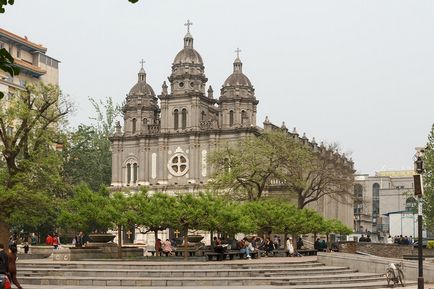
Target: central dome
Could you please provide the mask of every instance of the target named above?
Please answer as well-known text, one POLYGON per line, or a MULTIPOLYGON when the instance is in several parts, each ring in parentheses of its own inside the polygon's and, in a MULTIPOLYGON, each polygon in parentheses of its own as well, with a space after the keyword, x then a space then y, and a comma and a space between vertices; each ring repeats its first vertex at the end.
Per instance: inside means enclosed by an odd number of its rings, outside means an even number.
POLYGON ((176 56, 173 62, 173 64, 198 64, 203 65, 203 61, 202 58, 198 52, 192 48, 185 48, 179 52, 176 56))
POLYGON ((203 61, 201 56, 200 55, 193 47, 193 39, 192 35, 188 32, 184 38, 184 47, 176 56, 173 62, 173 64, 196 64, 203 65, 203 61))

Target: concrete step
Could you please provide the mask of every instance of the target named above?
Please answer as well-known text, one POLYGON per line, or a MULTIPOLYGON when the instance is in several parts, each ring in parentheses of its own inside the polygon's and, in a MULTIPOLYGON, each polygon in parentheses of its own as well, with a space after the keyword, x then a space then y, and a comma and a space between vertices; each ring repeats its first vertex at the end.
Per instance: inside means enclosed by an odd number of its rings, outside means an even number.
POLYGON ((169 270, 133 270, 119 269, 115 270, 103 269, 84 269, 50 268, 20 268, 18 271, 18 276, 84 276, 107 277, 187 277, 197 276, 198 277, 214 277, 259 276, 275 277, 280 276, 298 275, 331 274, 331 275, 338 274, 356 272, 355 270, 351 270, 343 267, 322 266, 315 268, 275 268, 259 269, 255 268, 237 269, 215 269, 211 270, 207 269, 169 270))
POLYGON ((17 265, 19 269, 24 268, 66 268, 70 269, 75 268, 81 268, 112 269, 124 269, 155 270, 173 270, 196 269, 202 269, 206 268, 213 269, 226 269, 230 268, 234 269, 241 268, 243 269, 248 268, 258 268, 265 269, 269 268, 292 267, 290 268, 297 267, 303 268, 312 267, 320 267, 325 265, 317 262, 287 262, 265 263, 259 263, 249 262, 249 260, 243 260, 241 261, 210 262, 182 263, 152 262, 152 265, 148 262, 131 262, 127 263, 106 261, 107 262, 73 262, 27 263, 18 263, 17 265))
POLYGON ((298 276, 274 278, 257 276, 245 277, 227 277, 223 278, 219 277, 168 277, 160 278, 156 277, 152 278, 128 277, 117 278, 111 277, 95 277, 73 276, 52 276, 20 277, 20 282, 23 284, 45 285, 50 286, 55 285, 99 286, 149 286, 153 287, 158 286, 232 286, 269 285, 281 286, 288 285, 320 285, 325 283, 332 284, 347 284, 373 282, 380 281, 380 277, 364 274, 344 274, 331 277, 325 275, 320 278, 314 278, 303 276, 298 276))

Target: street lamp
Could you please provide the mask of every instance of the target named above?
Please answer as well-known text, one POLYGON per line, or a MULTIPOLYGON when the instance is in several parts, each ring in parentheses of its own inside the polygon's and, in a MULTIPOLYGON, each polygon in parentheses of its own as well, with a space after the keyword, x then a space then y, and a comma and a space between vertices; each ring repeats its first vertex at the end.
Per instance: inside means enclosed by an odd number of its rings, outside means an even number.
POLYGON ((422 175, 424 172, 423 154, 425 150, 424 148, 416 148, 416 153, 414 157, 414 165, 415 169, 414 182, 415 194, 418 198, 418 289, 424 289, 423 264, 423 249, 422 228, 422 224, 423 220, 422 215, 422 208, 423 186, 423 180, 422 175))

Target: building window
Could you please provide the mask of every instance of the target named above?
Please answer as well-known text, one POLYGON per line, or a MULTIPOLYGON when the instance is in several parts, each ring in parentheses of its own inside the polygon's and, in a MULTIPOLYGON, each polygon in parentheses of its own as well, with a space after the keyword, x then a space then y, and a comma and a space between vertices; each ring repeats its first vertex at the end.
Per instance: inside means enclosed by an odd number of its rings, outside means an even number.
POLYGON ((9 126, 6 128, 6 133, 8 136, 12 136, 13 132, 13 127, 9 126))
POLYGON ((179 129, 179 114, 178 109, 175 109, 174 112, 174 129, 177 130, 179 129))
POLYGON ((133 166, 133 183, 137 183, 138 175, 138 168, 137 163, 134 163, 133 166))
POLYGON ((241 124, 243 125, 247 123, 247 115, 246 111, 243 110, 241 113, 241 124))
POLYGON ((3 49, 4 47, 4 43, 0 43, 0 49, 3 49))
POLYGON ((187 172, 189 168, 189 161, 186 155, 182 153, 178 153, 174 155, 173 155, 169 161, 168 166, 169 171, 172 175, 177 176, 182 176, 187 173, 187 172))
POLYGON ((231 126, 231 128, 234 124, 234 112, 231 110, 229 113, 229 126, 231 126))
POLYGON ((21 58, 21 49, 17 48, 16 54, 17 56, 17 58, 21 58))
POLYGON ((410 197, 406 199, 406 211, 416 213, 417 211, 418 202, 417 201, 414 197, 410 197))
POLYGON ((206 114, 203 110, 201 113, 201 120, 204 121, 206 120, 206 114))
POLYGON ((132 120, 132 133, 135 133, 136 131, 136 120, 134 117, 132 120))
POLYGON ((375 218, 379 213, 379 198, 380 186, 378 183, 374 183, 372 189, 372 194, 373 192, 372 199, 372 210, 373 218, 375 218))
POLYGON ((131 165, 129 162, 127 165, 127 185, 129 185, 131 181, 131 165))
POLYGON ((186 129, 187 123, 187 111, 186 109, 182 109, 182 129, 186 129))

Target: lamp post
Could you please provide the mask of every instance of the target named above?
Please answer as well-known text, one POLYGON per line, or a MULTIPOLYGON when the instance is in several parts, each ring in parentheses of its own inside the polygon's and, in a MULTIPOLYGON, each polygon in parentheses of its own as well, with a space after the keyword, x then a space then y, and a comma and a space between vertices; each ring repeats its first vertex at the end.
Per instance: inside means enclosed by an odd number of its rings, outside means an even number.
POLYGON ((423 182, 422 174, 424 173, 424 167, 423 158, 424 148, 416 148, 416 153, 414 159, 415 172, 414 179, 415 196, 419 197, 418 198, 418 289, 424 289, 423 264, 423 247, 422 228, 422 224, 423 220, 422 215, 423 182))

